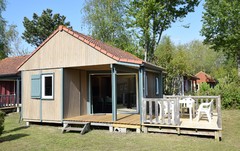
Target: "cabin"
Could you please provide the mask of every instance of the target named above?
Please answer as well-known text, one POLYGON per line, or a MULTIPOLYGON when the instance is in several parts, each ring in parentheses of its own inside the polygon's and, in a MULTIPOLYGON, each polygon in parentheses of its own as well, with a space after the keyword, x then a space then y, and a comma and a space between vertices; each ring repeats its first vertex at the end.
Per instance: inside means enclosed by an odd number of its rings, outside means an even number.
POLYGON ((24 121, 31 122, 63 123, 67 119, 84 115, 93 115, 110 114, 110 121, 118 121, 120 114, 136 114, 141 112, 141 105, 143 96, 155 98, 159 98, 163 96, 162 79, 164 69, 144 61, 129 53, 67 28, 63 26, 59 26, 57 30, 52 33, 50 37, 43 42, 19 67, 19 71, 21 71, 22 83, 22 117, 24 121))
POLYGON ((208 74, 202 71, 198 72, 195 76, 198 78, 197 83, 197 87, 199 88, 201 84, 202 83, 206 83, 212 88, 213 88, 217 85, 218 81, 208 74))
POLYGON ((172 83, 173 87, 172 85, 173 94, 176 95, 183 95, 183 96, 188 94, 192 94, 197 91, 197 80, 199 80, 199 78, 195 76, 188 74, 188 75, 186 74, 182 76, 177 76, 173 78, 172 83))
POLYGON ((217 139, 221 138, 222 125, 221 120, 221 103, 220 96, 188 96, 167 96, 163 95, 163 77, 166 72, 163 68, 144 61, 129 53, 87 36, 67 28, 63 26, 59 26, 57 30, 52 33, 18 68, 21 72, 22 84, 22 118, 28 126, 30 122, 59 123, 63 124, 62 132, 69 131, 79 131, 83 134, 90 129, 90 126, 104 127, 108 127, 110 132, 121 132, 125 133, 128 130, 136 130, 136 132, 156 132, 210 136, 214 136, 217 139), (197 115, 197 110, 208 103, 207 119, 204 113, 201 117, 197 115), (184 107, 186 110, 186 117, 184 107), (190 100, 190 102, 185 101, 190 100))
POLYGON ((9 57, 4 59, 0 61, 0 107, 1 109, 5 108, 13 108, 20 107, 21 101, 21 75, 19 71, 18 70, 18 66, 28 57, 26 54, 25 56, 9 57))

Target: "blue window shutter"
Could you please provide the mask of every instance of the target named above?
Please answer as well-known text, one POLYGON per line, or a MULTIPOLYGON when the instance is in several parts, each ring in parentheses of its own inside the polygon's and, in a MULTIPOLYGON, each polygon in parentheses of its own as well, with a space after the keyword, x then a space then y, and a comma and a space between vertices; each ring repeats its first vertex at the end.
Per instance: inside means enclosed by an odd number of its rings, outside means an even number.
POLYGON ((41 96, 41 75, 32 75, 31 78, 31 98, 40 98, 41 96))

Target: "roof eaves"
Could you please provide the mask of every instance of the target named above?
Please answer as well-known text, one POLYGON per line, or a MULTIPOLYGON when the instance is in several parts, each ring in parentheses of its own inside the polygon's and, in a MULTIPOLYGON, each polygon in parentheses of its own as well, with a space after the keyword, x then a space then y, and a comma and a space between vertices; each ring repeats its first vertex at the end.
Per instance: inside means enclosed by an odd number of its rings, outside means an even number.
POLYGON ((153 64, 145 61, 143 61, 143 65, 149 67, 163 71, 167 70, 164 68, 153 64))

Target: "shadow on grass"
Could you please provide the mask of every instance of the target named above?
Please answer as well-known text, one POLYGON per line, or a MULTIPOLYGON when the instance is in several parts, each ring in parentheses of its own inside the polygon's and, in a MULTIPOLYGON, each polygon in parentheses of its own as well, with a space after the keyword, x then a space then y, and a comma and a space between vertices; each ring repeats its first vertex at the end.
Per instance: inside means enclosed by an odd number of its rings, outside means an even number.
POLYGON ((23 137, 30 136, 27 134, 12 134, 2 137, 0 137, 0 143, 7 141, 10 141, 19 139, 23 137))
POLYGON ((18 127, 11 130, 5 131, 3 132, 4 134, 13 132, 25 129, 29 128, 26 126, 20 126, 22 127, 18 127))

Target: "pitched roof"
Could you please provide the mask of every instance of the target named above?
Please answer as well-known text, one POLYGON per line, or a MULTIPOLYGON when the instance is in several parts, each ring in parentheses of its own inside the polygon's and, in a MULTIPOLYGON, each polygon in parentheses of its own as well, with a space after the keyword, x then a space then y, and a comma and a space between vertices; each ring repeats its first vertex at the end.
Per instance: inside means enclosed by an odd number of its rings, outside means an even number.
POLYGON ((132 54, 130 53, 115 47, 109 45, 93 38, 72 30, 62 25, 60 25, 57 30, 54 31, 39 47, 37 47, 35 51, 17 68, 19 68, 38 51, 42 47, 56 34, 60 31, 64 31, 69 34, 81 41, 90 46, 94 48, 98 51, 117 61, 129 63, 140 64, 144 63, 143 62, 143 60, 138 58, 132 54))
POLYGON ((208 74, 202 71, 198 72, 195 76, 200 78, 201 74, 202 76, 203 74, 206 79, 205 83, 206 82, 210 82, 214 83, 217 82, 215 79, 208 74))
POLYGON ((14 75, 18 73, 18 66, 23 63, 26 58, 30 56, 28 55, 24 55, 26 56, 9 57, 2 60, 0 60, 0 76, 9 75, 14 75))

